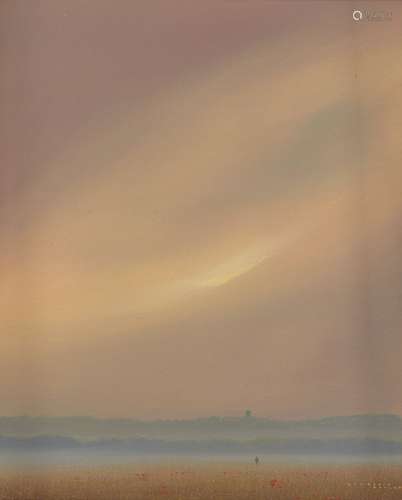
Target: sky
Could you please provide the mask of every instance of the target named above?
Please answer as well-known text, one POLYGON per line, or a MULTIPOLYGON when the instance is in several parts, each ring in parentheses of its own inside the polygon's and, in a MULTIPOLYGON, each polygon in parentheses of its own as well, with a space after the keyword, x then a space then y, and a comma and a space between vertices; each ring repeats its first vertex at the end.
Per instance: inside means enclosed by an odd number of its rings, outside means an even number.
POLYGON ((1 413, 9 415, 93 415, 102 417, 187 418, 215 415, 242 415, 247 408, 260 417, 300 418, 375 412, 402 414, 400 391, 402 383, 402 174, 400 169, 402 120, 402 6, 396 2, 209 0, 199 2, 154 0, 150 2, 111 1, 4 0, 0 7, 0 106, 0 285, 1 413), (392 20, 373 21, 366 16, 385 11, 392 14, 392 20), (358 22, 351 17, 354 9, 361 9, 366 17, 358 22))

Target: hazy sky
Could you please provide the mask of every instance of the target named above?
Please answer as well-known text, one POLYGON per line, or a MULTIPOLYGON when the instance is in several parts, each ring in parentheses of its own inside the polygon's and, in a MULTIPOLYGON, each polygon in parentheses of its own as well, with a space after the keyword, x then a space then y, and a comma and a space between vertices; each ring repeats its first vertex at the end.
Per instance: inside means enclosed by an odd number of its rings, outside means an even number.
POLYGON ((147 1, 111 0, 3 0, 0 7, 0 152, 0 224, 1 412, 8 414, 83 414, 161 418, 242 414, 247 407, 260 416, 297 417, 374 412, 402 412, 402 182, 401 159, 402 109, 402 7, 398 2, 275 2, 259 0, 147 1), (369 12, 392 11, 392 21, 352 21, 352 10, 358 8, 369 12))

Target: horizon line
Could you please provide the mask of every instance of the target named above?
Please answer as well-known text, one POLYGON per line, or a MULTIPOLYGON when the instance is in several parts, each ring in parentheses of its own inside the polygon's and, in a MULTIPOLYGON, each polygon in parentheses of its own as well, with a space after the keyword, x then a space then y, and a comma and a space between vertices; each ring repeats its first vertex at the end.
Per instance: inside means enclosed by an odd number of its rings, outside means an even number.
POLYGON ((377 412, 373 413, 339 414, 314 417, 301 417, 293 418, 287 417, 283 418, 279 417, 261 416, 252 414, 248 415, 244 414, 239 416, 229 415, 213 415, 196 417, 182 418, 175 418, 171 417, 161 418, 142 418, 133 416, 131 417, 117 417, 97 416, 88 414, 84 415, 75 414, 71 415, 48 415, 44 414, 40 415, 29 414, 11 415, 0 415, 0 419, 77 419, 89 419, 103 421, 125 421, 148 422, 185 422, 199 420, 219 419, 246 420, 266 420, 282 422, 320 421, 328 419, 341 418, 372 417, 394 417, 402 419, 402 415, 397 413, 384 413, 377 412))

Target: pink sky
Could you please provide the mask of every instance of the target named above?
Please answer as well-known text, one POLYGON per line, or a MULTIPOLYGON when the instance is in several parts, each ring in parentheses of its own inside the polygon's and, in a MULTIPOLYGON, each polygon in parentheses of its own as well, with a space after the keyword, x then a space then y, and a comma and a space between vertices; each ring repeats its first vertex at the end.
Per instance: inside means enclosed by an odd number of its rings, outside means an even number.
POLYGON ((241 414, 249 407, 255 414, 286 418, 373 412, 402 412, 401 387, 402 268, 400 139, 402 128, 401 6, 391 2, 358 2, 353 8, 392 11, 392 21, 354 23, 350 2, 188 1, 155 1, 140 7, 131 1, 16 1, 2 2, 0 22, 3 35, 0 92, 3 112, 0 127, 1 168, 0 173, 0 298, 2 369, 0 392, 3 414, 93 415, 156 418, 241 414))

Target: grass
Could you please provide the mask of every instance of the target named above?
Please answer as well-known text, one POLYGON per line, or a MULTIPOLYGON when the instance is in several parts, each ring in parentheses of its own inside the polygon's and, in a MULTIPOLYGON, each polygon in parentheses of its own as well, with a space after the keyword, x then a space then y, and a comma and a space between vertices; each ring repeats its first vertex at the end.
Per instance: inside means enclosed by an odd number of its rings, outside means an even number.
POLYGON ((60 500, 64 499, 87 500, 225 500, 341 500, 402 499, 402 466, 390 466, 356 465, 323 467, 258 465, 237 465, 227 464, 199 464, 183 466, 118 466, 87 468, 80 467, 56 468, 45 470, 28 469, 17 471, 3 471, 0 475, 0 500, 60 500))

